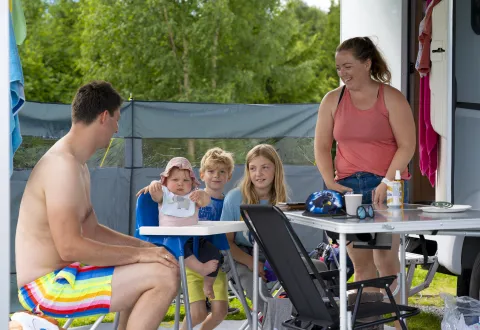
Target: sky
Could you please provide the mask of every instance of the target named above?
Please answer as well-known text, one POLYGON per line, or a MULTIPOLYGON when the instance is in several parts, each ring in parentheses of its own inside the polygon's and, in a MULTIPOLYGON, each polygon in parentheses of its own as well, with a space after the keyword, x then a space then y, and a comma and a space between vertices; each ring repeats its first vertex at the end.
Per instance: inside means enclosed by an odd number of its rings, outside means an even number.
MULTIPOLYGON (((311 6, 313 6, 317 7, 326 12, 328 12, 330 5, 330 0, 302 0, 306 3, 311 6)), ((338 0, 337 0, 337 4, 338 2, 338 0)))

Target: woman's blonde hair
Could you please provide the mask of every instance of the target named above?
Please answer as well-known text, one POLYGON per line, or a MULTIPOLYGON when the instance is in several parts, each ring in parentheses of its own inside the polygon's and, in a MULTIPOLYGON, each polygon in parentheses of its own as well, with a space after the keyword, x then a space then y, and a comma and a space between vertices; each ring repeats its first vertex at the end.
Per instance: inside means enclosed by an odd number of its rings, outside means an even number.
POLYGON ((239 184, 240 189, 243 197, 242 202, 244 204, 259 204, 260 200, 255 190, 255 188, 250 178, 249 170, 249 166, 253 159, 260 156, 264 157, 273 163, 275 167, 275 174, 274 179, 270 193, 270 204, 275 205, 279 203, 287 201, 287 188, 285 182, 284 171, 283 164, 278 154, 273 146, 266 144, 260 144, 251 149, 246 156, 244 175, 239 184))

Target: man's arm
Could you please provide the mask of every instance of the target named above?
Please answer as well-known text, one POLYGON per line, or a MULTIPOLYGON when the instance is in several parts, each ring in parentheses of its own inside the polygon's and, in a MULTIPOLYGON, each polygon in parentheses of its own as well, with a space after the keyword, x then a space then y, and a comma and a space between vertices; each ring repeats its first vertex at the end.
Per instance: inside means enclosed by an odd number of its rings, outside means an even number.
MULTIPOLYGON (((45 196, 48 220, 51 233, 57 251, 62 259, 66 261, 75 261, 98 266, 115 266, 143 262, 153 262, 168 263, 164 256, 169 253, 160 248, 142 248, 127 246, 118 246, 102 243, 83 236, 81 224, 85 217, 90 203, 87 196, 85 182, 81 167, 71 156, 53 156, 46 165, 46 169, 44 177, 45 196)), ((169 255, 167 259, 174 260, 173 256, 169 255)))
POLYGON ((98 220, 93 210, 92 216, 84 222, 82 226, 82 230, 83 236, 99 242, 114 245, 137 247, 155 247, 155 245, 153 244, 125 234, 121 233, 98 223, 98 220))

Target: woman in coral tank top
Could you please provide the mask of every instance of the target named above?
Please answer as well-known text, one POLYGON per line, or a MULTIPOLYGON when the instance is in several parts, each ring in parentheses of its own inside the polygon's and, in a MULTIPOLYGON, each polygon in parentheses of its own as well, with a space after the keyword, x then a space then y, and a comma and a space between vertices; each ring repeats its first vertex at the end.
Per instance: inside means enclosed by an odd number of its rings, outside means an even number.
MULTIPOLYGON (((414 154, 416 141, 414 120, 410 106, 401 92, 389 85, 391 74, 385 61, 375 45, 369 37, 356 37, 345 41, 336 48, 336 66, 338 74, 345 85, 331 91, 324 97, 319 108, 315 139, 315 160, 327 187, 340 192, 352 191, 363 194, 363 203, 384 203, 387 189, 386 180, 393 180, 396 170, 400 170, 404 181, 410 177, 407 166, 414 154), (333 138, 337 144, 335 163, 332 163, 331 150, 333 138), (372 191, 375 191, 375 200, 372 201, 372 191)), ((399 236, 394 234, 392 250, 377 250, 353 249, 349 244, 348 252, 354 264, 355 280, 361 280, 377 277, 376 270, 382 276, 397 274, 399 270, 398 250, 399 236)))

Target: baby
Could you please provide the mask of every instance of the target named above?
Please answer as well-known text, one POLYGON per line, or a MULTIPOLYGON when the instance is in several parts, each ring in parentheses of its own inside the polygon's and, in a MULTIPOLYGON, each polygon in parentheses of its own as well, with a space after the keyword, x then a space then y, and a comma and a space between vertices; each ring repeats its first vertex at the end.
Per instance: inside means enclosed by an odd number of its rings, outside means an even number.
MULTIPOLYGON (((159 226, 186 226, 198 224, 198 211, 200 207, 204 207, 210 204, 211 198, 205 191, 197 189, 200 184, 196 178, 190 163, 186 158, 180 157, 175 157, 169 161, 165 170, 160 176, 160 181, 154 181, 147 187, 153 200, 159 204, 159 226)), ((204 239, 200 239, 198 251, 198 260, 193 253, 193 238, 186 242, 184 249, 185 259, 186 266, 204 277, 204 294, 210 299, 214 299, 213 286, 221 264, 223 257, 219 250, 210 242, 204 239)))

